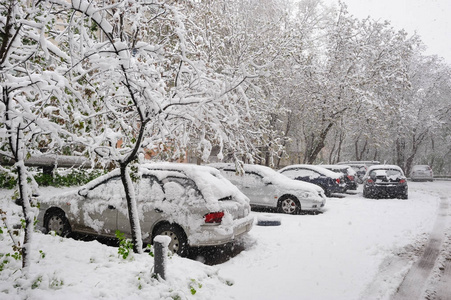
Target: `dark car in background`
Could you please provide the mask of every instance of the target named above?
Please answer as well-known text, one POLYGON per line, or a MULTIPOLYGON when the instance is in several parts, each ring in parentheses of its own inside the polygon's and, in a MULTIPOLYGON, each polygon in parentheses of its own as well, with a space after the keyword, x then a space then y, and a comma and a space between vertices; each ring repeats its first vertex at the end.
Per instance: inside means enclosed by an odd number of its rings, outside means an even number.
POLYGON ((393 198, 408 199, 408 189, 407 180, 401 168, 395 165, 374 165, 369 167, 364 177, 363 190, 363 196, 366 198, 393 198))
POLYGON ((346 161, 337 163, 339 165, 347 165, 353 168, 354 170, 357 174, 357 180, 356 180, 359 184, 363 183, 363 177, 364 177, 369 166, 375 165, 379 165, 381 163, 378 161, 346 161))
POLYGON ((350 166, 346 165, 320 165, 320 166, 337 173, 343 173, 346 186, 347 190, 356 190, 358 186, 357 179, 357 174, 355 170, 350 166))
POLYGON ((342 173, 337 173, 320 166, 304 164, 298 165, 291 165, 283 168, 279 170, 280 173, 292 179, 303 181, 315 184, 323 188, 327 197, 330 197, 332 193, 342 193, 346 191, 346 186, 344 176, 342 173))

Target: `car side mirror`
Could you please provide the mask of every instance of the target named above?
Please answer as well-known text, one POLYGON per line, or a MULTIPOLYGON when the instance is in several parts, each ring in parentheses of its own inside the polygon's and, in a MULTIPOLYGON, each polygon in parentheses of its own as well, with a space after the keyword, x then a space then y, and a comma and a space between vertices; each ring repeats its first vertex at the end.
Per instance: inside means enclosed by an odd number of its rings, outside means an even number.
POLYGON ((263 178, 262 180, 265 185, 267 186, 272 184, 272 182, 266 178, 263 178))
POLYGON ((78 196, 79 195, 83 197, 86 197, 88 193, 88 189, 82 188, 84 189, 80 189, 78 192, 78 196))

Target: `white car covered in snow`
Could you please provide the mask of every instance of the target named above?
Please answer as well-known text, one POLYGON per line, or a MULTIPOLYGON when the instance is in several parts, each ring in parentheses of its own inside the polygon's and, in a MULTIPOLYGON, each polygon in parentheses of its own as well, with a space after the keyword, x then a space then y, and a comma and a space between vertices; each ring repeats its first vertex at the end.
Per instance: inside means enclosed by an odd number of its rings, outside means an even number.
POLYGON ((303 211, 320 211, 325 204, 326 198, 323 189, 313 184, 292 180, 270 168, 266 166, 243 164, 244 174, 238 174, 235 165, 230 163, 215 163, 210 165, 220 170, 223 175, 240 189, 245 194, 249 197, 251 205, 255 207, 262 207, 277 208, 280 212, 290 214, 297 214, 303 211))
MULTIPOLYGON (((134 184, 140 223, 144 245, 150 244, 156 235, 167 235, 171 237, 170 250, 181 255, 186 255, 190 246, 209 246, 227 244, 252 229, 253 218, 250 214, 249 199, 215 169, 209 167, 187 164, 165 163, 141 165, 139 171, 143 176, 134 184)), ((92 181, 75 191, 45 199, 40 199, 40 212, 38 220, 47 232, 54 231, 59 235, 66 236, 72 231, 109 237, 114 237, 117 229, 130 238, 131 232, 124 190, 118 169, 92 181)))

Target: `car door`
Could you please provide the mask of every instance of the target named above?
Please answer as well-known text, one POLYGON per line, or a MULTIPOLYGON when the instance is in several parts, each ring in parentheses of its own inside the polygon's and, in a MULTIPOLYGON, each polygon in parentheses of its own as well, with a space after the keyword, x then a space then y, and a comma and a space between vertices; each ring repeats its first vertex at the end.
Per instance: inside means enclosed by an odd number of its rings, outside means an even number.
POLYGON ((325 184, 323 175, 313 170, 300 168, 298 171, 298 176, 294 179, 310 182, 319 185, 323 185, 325 184))
POLYGON ((308 182, 322 186, 321 181, 321 174, 312 170, 304 168, 292 168, 294 169, 289 169, 282 172, 284 175, 292 179, 297 180, 308 182))
MULTIPOLYGON (((143 240, 150 240, 151 236, 151 232, 153 225, 161 219, 162 210, 157 207, 158 203, 164 199, 164 192, 160 182, 153 176, 144 176, 134 184, 138 214, 143 240)), ((130 221, 128 215, 128 208, 125 200, 121 205, 121 209, 118 210, 117 225, 118 230, 124 233, 127 237, 131 236, 130 221)))
POLYGON ((125 201, 125 193, 120 178, 117 176, 107 180, 87 191, 85 198, 81 203, 80 212, 81 226, 74 230, 90 233, 94 233, 109 236, 115 236, 115 232, 117 228, 117 222, 118 208, 120 204, 125 201))
POLYGON ((274 206, 271 202, 274 202, 272 195, 273 195, 272 189, 269 183, 265 183, 261 175, 253 172, 247 172, 242 175, 237 175, 234 170, 224 170, 223 175, 230 181, 242 191, 250 200, 250 204, 255 205, 267 205, 274 206))
POLYGON ((301 168, 294 168, 292 169, 285 170, 281 173, 284 175, 292 179, 297 180, 310 182, 310 178, 313 174, 314 173, 310 170, 305 169, 301 168))

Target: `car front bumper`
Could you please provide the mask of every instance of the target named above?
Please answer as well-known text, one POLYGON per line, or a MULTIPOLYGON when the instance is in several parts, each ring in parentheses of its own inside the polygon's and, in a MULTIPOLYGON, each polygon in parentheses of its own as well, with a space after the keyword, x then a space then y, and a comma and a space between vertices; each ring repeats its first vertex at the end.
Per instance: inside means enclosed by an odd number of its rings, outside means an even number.
POLYGON ((305 204, 301 204, 301 210, 306 211, 318 211, 322 209, 325 205, 326 203, 326 199, 324 198, 323 197, 322 201, 312 201, 311 203, 305 204))

